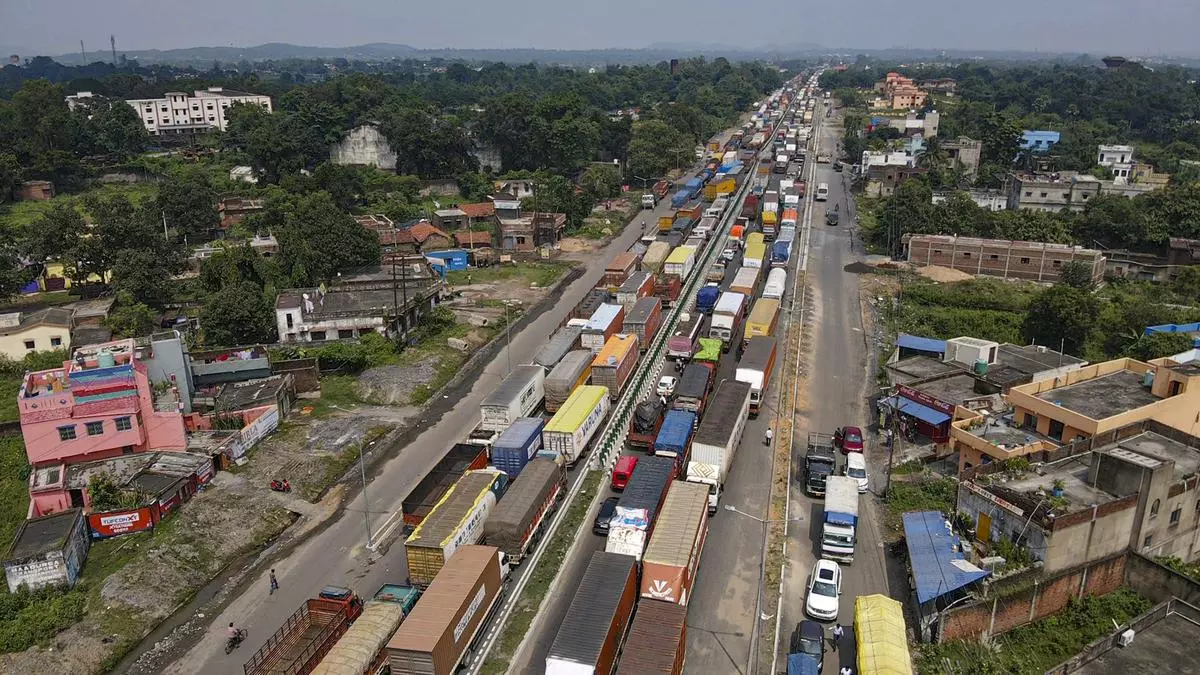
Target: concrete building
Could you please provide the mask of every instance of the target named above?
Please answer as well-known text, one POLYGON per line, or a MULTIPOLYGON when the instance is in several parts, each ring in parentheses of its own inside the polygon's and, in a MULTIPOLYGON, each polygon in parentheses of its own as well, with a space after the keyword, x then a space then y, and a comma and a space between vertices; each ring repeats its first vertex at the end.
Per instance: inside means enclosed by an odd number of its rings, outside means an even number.
POLYGON ((500 238, 500 250, 529 252, 541 247, 555 247, 565 234, 566 214, 538 212, 530 214, 522 212, 520 200, 514 193, 502 193, 493 197, 500 238))
POLYGON ((1081 211, 1089 200, 1101 193, 1101 182, 1092 175, 1069 172, 1047 174, 1025 173, 1014 174, 1010 177, 1008 209, 1035 210, 1056 212, 1066 209, 1074 211, 1081 211))
POLYGON ((973 181, 977 175, 982 149, 982 141, 971 139, 963 135, 955 139, 948 139, 941 142, 942 147, 946 153, 951 163, 951 167, 962 172, 969 179, 973 181))
MULTIPOLYGON (((270 96, 261 95, 215 87, 210 87, 205 90, 195 90, 192 95, 182 92, 166 92, 162 98, 148 99, 130 99, 125 102, 137 111, 147 131, 152 135, 176 135, 209 131, 215 129, 223 131, 227 128, 227 112, 230 106, 236 103, 257 105, 269 112, 273 111, 270 96)), ((85 91, 66 97, 68 105, 73 109, 78 105, 93 97, 93 93, 85 91)))
POLYGON ((1130 548, 1148 556, 1175 556, 1187 561, 1194 560, 1200 551, 1197 535, 1197 488, 1200 465, 1200 439, 1154 422, 1142 422, 1114 429, 1102 439, 1083 440, 1046 453, 1050 460, 1033 466, 1026 472, 1014 472, 997 463, 970 473, 960 482, 957 510, 968 515, 976 524, 976 539, 992 543, 1005 539, 1023 545, 1051 573, 1105 558, 1130 548))
POLYGON ((899 110, 924 107, 928 97, 927 93, 918 87, 912 79, 901 75, 896 72, 888 72, 884 79, 875 84, 874 90, 880 94, 873 106, 882 107, 884 103, 890 109, 899 110))
POLYGON ((327 287, 283 290, 276 300, 276 316, 280 342, 316 342, 344 339, 353 339, 370 332, 392 336, 405 333, 438 304, 443 283, 423 256, 400 256, 398 262, 344 275, 327 287))
POLYGON ((1058 280, 1064 265, 1072 261, 1081 262, 1089 267, 1093 280, 1101 281, 1106 267, 1106 259, 1102 252, 1077 246, 1037 242, 985 239, 948 235, 904 235, 903 240, 907 261, 917 265, 938 265, 973 274, 1043 282, 1053 282, 1058 280))
POLYGON ((31 591, 50 586, 74 587, 82 570, 90 548, 89 532, 82 510, 75 508, 49 515, 26 520, 19 528, 5 556, 3 563, 9 593, 15 593, 23 586, 31 591))
POLYGON ((330 161, 335 164, 344 165, 363 165, 385 170, 394 171, 397 163, 397 154, 392 148, 387 138, 380 132, 377 124, 367 123, 350 130, 337 142, 330 147, 330 161))
POLYGON ((1134 158, 1134 147, 1130 145, 1106 145, 1100 144, 1098 148, 1097 164, 1110 170, 1113 178, 1119 181, 1125 181, 1131 178, 1133 170, 1134 158))
POLYGON ((60 308, 48 308, 29 312, 12 312, 0 314, 0 354, 19 362, 26 354, 38 351, 61 349, 69 349, 71 345, 71 332, 74 327, 73 313, 70 309, 60 308))
MULTIPOLYGON (((1004 191, 987 189, 971 189, 967 190, 957 190, 968 195, 972 201, 982 208, 991 211, 1001 211, 1007 209, 1008 201, 1008 196, 1004 191)), ((935 191, 932 196, 932 202, 937 205, 945 202, 957 191, 935 191)))
POLYGON ((1021 149, 1029 151, 1035 154, 1045 154, 1062 139, 1060 132, 1044 130, 1023 130, 1020 145, 1021 149))
POLYGON ((222 230, 243 222, 248 216, 264 212, 266 207, 265 198, 225 197, 218 202, 217 208, 222 230))
POLYGON ((55 196, 55 190, 52 182, 44 180, 31 180, 24 181, 14 188, 12 194, 13 201, 47 201, 51 199, 55 196))

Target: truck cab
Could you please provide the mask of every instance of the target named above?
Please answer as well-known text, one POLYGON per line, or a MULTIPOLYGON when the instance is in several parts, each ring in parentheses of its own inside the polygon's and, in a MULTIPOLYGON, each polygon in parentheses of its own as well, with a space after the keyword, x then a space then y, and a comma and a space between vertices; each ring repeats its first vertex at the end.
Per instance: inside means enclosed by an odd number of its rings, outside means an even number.
POLYGON ((633 455, 627 455, 619 458, 614 467, 611 474, 611 486, 612 490, 619 492, 624 490, 632 476, 638 462, 638 457, 633 455))
POLYGON ((641 196, 640 202, 642 209, 651 209, 655 207, 657 201, 655 197, 652 193, 646 193, 641 196))
POLYGON ((826 479, 835 472, 836 464, 836 456, 832 437, 828 434, 813 433, 809 434, 807 450, 804 461, 803 476, 805 494, 812 496, 824 496, 826 491, 826 479))

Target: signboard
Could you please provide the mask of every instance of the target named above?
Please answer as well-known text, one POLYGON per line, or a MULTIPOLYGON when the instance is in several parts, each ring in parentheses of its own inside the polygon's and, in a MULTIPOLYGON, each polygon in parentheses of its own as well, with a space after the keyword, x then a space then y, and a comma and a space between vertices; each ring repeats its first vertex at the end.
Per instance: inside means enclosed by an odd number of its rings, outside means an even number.
POLYGON ((279 425, 280 417, 278 406, 273 406, 248 425, 240 430, 226 451, 231 460, 236 461, 246 454, 257 442, 276 429, 279 425))
POLYGON ((1018 517, 1024 517, 1023 509, 1016 506, 979 487, 972 482, 968 481, 964 481, 959 484, 968 490, 980 497, 996 505, 1013 513, 1018 517))
POLYGON ((905 398, 942 412, 953 417, 954 411, 954 406, 943 402, 934 398, 927 394, 903 385, 898 385, 898 393, 905 398))
POLYGON ((155 525, 154 511, 149 507, 143 507, 135 509, 120 511, 113 511, 89 514, 88 521, 92 537, 97 539, 106 538, 149 529, 155 525))

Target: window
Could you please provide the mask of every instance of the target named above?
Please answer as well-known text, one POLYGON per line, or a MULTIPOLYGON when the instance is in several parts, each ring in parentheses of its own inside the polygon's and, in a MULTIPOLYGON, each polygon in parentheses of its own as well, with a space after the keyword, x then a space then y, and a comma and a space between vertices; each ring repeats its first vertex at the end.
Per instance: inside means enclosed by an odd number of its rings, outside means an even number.
POLYGON ((963 254, 964 258, 969 258, 971 257, 971 253, 969 252, 964 252, 963 254))
POLYGON ((52 336, 50 339, 51 347, 58 347, 62 346, 62 340, 61 336, 52 336))
POLYGON ((145 112, 153 112, 153 107, 148 105, 149 106, 145 106, 145 112))
POLYGON ((1031 197, 1032 195, 1032 191, 1025 191, 1024 196, 1027 197, 1031 197))
POLYGON ((1160 500, 1156 499, 1151 505, 1150 514, 1151 519, 1156 517, 1160 509, 1160 500))
POLYGON ((1065 193, 1062 193, 1062 199, 1067 200, 1069 200, 1070 196, 1071 195, 1067 192, 1063 192, 1065 193))
POLYGON ((87 422, 85 426, 88 436, 95 436, 104 434, 103 421, 95 421, 93 422, 87 422))
POLYGON ((293 327, 293 315, 289 313, 285 315, 286 317, 286 325, 289 329, 293 327))
POLYGON ((1149 548, 1152 544, 1153 539, 1153 535, 1147 535, 1144 539, 1143 544, 1143 548, 1149 548))
POLYGON ((310 339, 314 341, 322 341, 326 339, 326 331, 310 331, 310 339))
POLYGON ((1171 526, 1178 526, 1181 516, 1182 507, 1178 507, 1172 511, 1170 515, 1169 524, 1171 526))
POLYGON ((35 350, 35 340, 24 340, 24 345, 25 349, 30 350, 35 350))
POLYGON ((338 339, 349 339, 354 337, 355 330, 351 329, 338 329, 338 339))
POLYGON ((68 441, 76 438, 76 431, 74 425, 68 425, 66 426, 58 427, 59 436, 61 441, 68 441))
POLYGON ((990 257, 991 260, 997 260, 999 259, 999 255, 995 254, 991 254, 990 257))
POLYGON ((1048 196, 1048 192, 1041 192, 1040 195, 1043 198, 1047 198, 1048 196))
POLYGON ((936 249, 932 252, 936 255, 940 255, 944 252, 941 250, 936 250, 936 249))
POLYGON ((1060 266, 1062 261, 1058 260, 1053 260, 1051 265, 1056 267, 1060 266))
POLYGON ((1030 264, 1031 260, 1030 258, 1026 257, 1022 257, 1020 260, 1021 264, 1030 264))
POLYGON ((115 427, 117 431, 128 431, 132 429, 131 417, 119 417, 114 419, 115 427))

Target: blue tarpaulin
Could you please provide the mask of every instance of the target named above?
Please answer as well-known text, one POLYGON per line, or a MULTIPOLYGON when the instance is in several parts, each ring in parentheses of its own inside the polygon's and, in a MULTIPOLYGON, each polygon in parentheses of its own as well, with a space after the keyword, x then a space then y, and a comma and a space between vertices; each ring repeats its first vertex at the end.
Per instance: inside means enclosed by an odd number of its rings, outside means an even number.
POLYGON ((951 419, 950 415, 903 397, 893 396, 884 400, 884 404, 903 413, 935 426, 940 425, 951 419))
POLYGON ((922 604, 952 592, 987 576, 990 572, 978 568, 965 560, 963 554, 958 549, 959 538, 951 531, 942 513, 935 511, 903 513, 903 523, 913 577, 915 581, 918 603, 922 604))
POLYGON ((946 350, 946 341, 927 338, 906 334, 901 334, 897 336, 895 343, 897 347, 914 350, 932 352, 944 354, 946 350))

